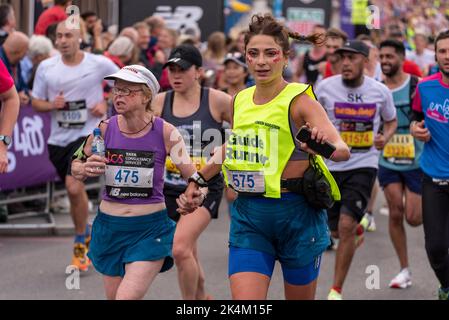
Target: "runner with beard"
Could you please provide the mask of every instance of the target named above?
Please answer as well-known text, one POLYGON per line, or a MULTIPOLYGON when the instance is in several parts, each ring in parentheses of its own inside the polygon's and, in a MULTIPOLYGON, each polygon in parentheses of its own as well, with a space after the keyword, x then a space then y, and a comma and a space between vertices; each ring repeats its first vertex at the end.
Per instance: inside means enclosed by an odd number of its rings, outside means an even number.
POLYGON ((323 80, 316 88, 318 100, 326 110, 329 117, 351 150, 351 157, 348 161, 339 163, 327 162, 328 166, 336 180, 341 192, 341 200, 328 210, 329 226, 332 232, 333 237, 340 239, 336 255, 334 282, 328 296, 328 300, 342 300, 342 288, 350 267, 356 249, 363 240, 363 227, 359 224, 364 214, 376 176, 378 166, 379 152, 393 135, 396 129, 396 109, 394 105, 392 96, 387 87, 364 74, 364 67, 368 59, 369 49, 362 41, 349 41, 341 48, 336 51, 341 60, 342 74, 323 80), (384 121, 384 128, 383 133, 378 133, 382 117, 384 121))
POLYGON ((380 45, 380 58, 382 71, 385 77, 384 83, 392 92, 395 105, 397 109, 398 128, 396 133, 385 147, 380 157, 378 176, 380 185, 383 189, 389 210, 389 233, 400 263, 400 271, 391 281, 389 285, 392 288, 406 288, 412 284, 408 260, 406 236, 404 225, 404 217, 408 224, 414 227, 421 225, 422 221, 421 198, 422 190, 421 186, 422 172, 419 166, 419 161, 424 144, 410 135, 411 104, 419 78, 412 75, 406 74, 403 70, 403 64, 405 57, 405 49, 404 44, 396 40, 385 40, 380 45))

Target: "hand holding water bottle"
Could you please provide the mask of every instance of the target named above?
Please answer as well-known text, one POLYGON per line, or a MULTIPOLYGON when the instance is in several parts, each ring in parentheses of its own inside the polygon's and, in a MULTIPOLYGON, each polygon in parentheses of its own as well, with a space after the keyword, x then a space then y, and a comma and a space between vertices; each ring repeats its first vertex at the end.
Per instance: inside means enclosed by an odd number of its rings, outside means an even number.
POLYGON ((105 157, 105 146, 103 138, 101 136, 101 131, 98 127, 94 131, 94 137, 92 141, 92 154, 87 160, 85 164, 85 172, 88 177, 97 177, 105 173, 105 168, 107 161, 105 157))

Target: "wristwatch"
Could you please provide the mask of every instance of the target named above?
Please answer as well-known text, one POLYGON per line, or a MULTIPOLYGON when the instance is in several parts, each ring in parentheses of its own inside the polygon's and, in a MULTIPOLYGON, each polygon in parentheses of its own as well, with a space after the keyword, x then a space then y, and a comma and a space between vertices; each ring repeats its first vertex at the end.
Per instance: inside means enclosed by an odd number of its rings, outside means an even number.
POLYGON ((2 135, 0 135, 0 141, 1 141, 7 146, 9 146, 11 144, 12 140, 10 136, 2 135))
POLYGON ((195 172, 192 176, 188 178, 188 183, 193 182, 199 186, 200 187, 207 187, 208 185, 207 181, 204 178, 199 172, 195 172))

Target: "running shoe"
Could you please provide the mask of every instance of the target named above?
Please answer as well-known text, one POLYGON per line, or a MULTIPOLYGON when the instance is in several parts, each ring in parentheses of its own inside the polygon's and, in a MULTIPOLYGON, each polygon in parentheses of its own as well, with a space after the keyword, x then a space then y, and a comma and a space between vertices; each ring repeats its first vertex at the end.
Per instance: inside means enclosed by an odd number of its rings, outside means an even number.
POLYGON ((81 271, 87 271, 90 264, 90 261, 87 256, 87 249, 85 244, 81 243, 75 243, 74 246, 73 252, 72 263, 71 264, 75 266, 81 271))
POLYGON ((343 300, 342 295, 342 294, 337 292, 336 290, 332 289, 331 289, 328 295, 327 300, 343 300))
POLYGON ((363 243, 364 241, 364 227, 360 224, 357 226, 355 240, 356 248, 360 247, 363 243))
POLYGON ((438 299, 441 300, 449 300, 449 292, 446 292, 440 287, 438 291, 438 299))
POLYGON ((374 217, 373 215, 367 212, 362 219, 360 223, 366 231, 371 232, 377 231, 376 230, 376 226, 375 222, 374 217))
POLYGON ((405 289, 410 286, 412 285, 411 276, 411 272, 407 269, 403 269, 390 281, 389 286, 390 288, 401 289, 405 289))

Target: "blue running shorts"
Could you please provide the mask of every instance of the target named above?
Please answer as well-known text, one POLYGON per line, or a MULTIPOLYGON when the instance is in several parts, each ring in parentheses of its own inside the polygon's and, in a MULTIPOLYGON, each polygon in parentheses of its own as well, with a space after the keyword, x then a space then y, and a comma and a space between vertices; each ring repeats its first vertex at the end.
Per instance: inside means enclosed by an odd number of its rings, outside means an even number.
POLYGON ((158 212, 142 216, 130 217, 124 217, 112 216, 99 211, 92 226, 92 237, 88 254, 96 270, 102 274, 109 276, 124 276, 126 264, 137 261, 154 261, 165 259, 161 272, 169 270, 173 265, 172 250, 175 227, 175 223, 168 217, 166 209, 158 212))
MULTIPOLYGON (((233 248, 248 249, 254 250, 260 254, 264 253, 279 261, 284 269, 299 269, 310 265, 324 252, 330 243, 330 233, 327 223, 327 215, 325 210, 318 210, 310 207, 303 196, 295 193, 282 193, 281 199, 244 196, 240 195, 231 207, 231 223, 229 244, 231 249, 230 253, 230 267, 232 267, 232 259, 233 248)), ((254 264, 251 271, 267 274, 262 270, 272 269, 270 258, 264 257, 257 260, 261 265, 254 264)), ((240 272, 238 268, 233 268, 230 273, 240 272)))
POLYGON ((384 188, 390 184, 395 183, 400 183, 406 186, 412 192, 421 195, 422 193, 422 187, 423 173, 420 168, 411 170, 403 171, 393 170, 379 165, 378 175, 379 183, 382 188, 384 188))
MULTIPOLYGON (((229 255, 229 276, 241 272, 255 272, 263 274, 271 278, 275 263, 275 257, 266 253, 250 249, 245 249, 233 247, 231 245, 229 255)), ((309 284, 318 278, 321 261, 321 255, 312 261, 310 264, 300 268, 288 268, 283 265, 282 266, 284 281, 292 285, 307 285, 309 284)))

